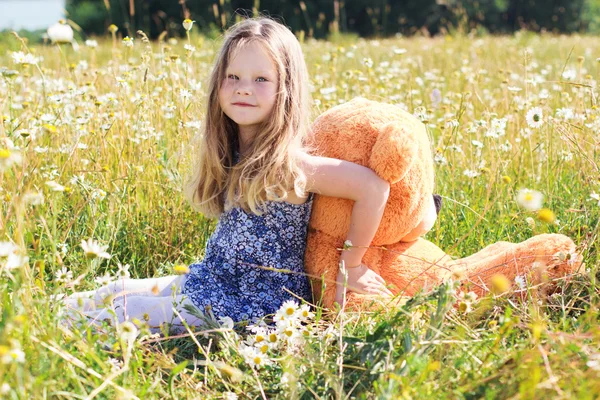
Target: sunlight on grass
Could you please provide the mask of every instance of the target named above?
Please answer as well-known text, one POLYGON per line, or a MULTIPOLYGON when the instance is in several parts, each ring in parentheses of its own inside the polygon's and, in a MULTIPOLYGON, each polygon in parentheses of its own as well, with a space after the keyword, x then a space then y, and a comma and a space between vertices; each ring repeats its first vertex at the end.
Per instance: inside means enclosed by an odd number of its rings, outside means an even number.
POLYGON ((73 396, 115 398, 388 398, 536 397, 594 398, 600 394, 598 228, 600 212, 600 114, 597 89, 600 40, 594 37, 557 37, 519 33, 512 37, 453 37, 371 40, 307 41, 302 44, 310 71, 314 116, 357 95, 395 104, 419 117, 428 128, 436 162, 436 190, 445 200, 436 228, 426 237, 452 255, 463 257, 499 240, 520 241, 542 232, 561 232, 574 239, 585 262, 581 273, 558 282, 553 294, 520 278, 513 282, 498 281, 498 294, 483 298, 457 291, 455 283, 449 281, 431 293, 422 293, 395 308, 373 313, 351 313, 336 318, 292 304, 288 314, 283 308, 279 328, 234 329, 229 320, 212 321, 209 330, 164 337, 151 333, 143 320, 91 330, 58 324, 63 308, 51 296, 61 293, 94 289, 116 276, 149 277, 184 272, 187 265, 200 258, 215 223, 192 211, 180 191, 192 164, 194 139, 201 131, 207 74, 219 43, 197 35, 155 44, 139 38, 90 41, 78 51, 67 45, 27 46, 16 39, 0 43, 0 197, 0 266, 0 398, 69 398, 73 396))

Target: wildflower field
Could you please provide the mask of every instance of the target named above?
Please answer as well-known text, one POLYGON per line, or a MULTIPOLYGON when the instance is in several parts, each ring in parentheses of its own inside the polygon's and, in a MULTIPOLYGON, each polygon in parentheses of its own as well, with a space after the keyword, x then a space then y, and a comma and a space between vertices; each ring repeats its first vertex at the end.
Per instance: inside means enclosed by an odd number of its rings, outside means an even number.
POLYGON ((436 162, 436 190, 445 200, 437 225, 426 237, 454 256, 467 256, 496 241, 521 241, 541 232, 559 232, 572 237, 584 262, 580 272, 556 283, 558 289, 551 295, 520 277, 502 294, 481 298, 456 293, 454 282, 447 282, 431 293, 418 294, 399 309, 376 313, 331 315, 289 302, 279 312, 277 330, 260 326, 232 329, 231 320, 213 321, 213 330, 162 337, 152 333, 142 320, 94 330, 59 325, 64 309, 51 295, 93 289, 118 276, 153 277, 186 271, 186 265, 200 258, 215 223, 192 211, 180 191, 192 165, 194 138, 201 131, 207 73, 220 41, 196 35, 149 44, 144 38, 88 40, 76 50, 70 45, 29 45, 8 34, 0 42, 0 234, 0 399, 75 398, 336 398, 598 398, 600 394, 600 362, 598 229, 600 210, 600 111, 599 107, 600 39, 592 37, 559 37, 521 33, 508 37, 452 37, 367 40, 341 36, 331 41, 303 41, 314 101, 314 116, 357 95, 396 104, 419 117, 428 127, 436 162))

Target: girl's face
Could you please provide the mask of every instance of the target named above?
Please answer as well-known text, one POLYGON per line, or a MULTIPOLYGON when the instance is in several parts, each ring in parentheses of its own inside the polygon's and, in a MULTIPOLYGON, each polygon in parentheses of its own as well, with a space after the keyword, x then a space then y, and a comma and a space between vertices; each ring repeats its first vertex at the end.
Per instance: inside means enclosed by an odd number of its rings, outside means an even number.
POLYGON ((226 69, 225 79, 220 86, 218 97, 220 105, 225 114, 239 125, 240 132, 251 132, 270 115, 275 103, 278 84, 278 79, 276 67, 262 45, 258 43, 251 43, 242 47, 232 59, 226 69))

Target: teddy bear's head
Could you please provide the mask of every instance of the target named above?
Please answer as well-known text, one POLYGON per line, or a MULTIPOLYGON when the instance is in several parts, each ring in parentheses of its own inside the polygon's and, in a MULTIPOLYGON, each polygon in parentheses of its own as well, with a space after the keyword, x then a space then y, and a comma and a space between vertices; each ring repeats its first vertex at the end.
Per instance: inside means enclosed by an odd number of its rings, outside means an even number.
MULTIPOLYGON (((391 184, 390 195, 379 228, 372 242, 374 246, 395 243, 420 231, 421 222, 428 219, 431 211, 434 180, 433 160, 427 133, 423 124, 415 117, 396 106, 372 101, 362 98, 357 98, 335 107, 320 115, 313 124, 317 155, 350 161, 370 168, 391 184)), ((317 195, 310 224, 312 228, 336 238, 343 238, 348 231, 353 203, 348 200, 317 195)))

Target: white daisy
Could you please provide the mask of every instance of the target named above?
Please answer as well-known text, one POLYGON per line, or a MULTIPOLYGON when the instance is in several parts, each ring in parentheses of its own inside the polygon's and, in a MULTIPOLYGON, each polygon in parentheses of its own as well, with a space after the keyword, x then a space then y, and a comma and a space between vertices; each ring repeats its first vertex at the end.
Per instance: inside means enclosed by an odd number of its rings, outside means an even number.
POLYGON ((26 256, 20 255, 18 254, 12 253, 8 255, 4 268, 9 271, 14 269, 19 268, 27 264, 29 260, 30 259, 26 256))
POLYGON ((314 317, 314 313, 310 311, 310 307, 308 304, 304 304, 295 312, 297 312, 297 316, 300 321, 307 321, 313 318, 314 317))
POLYGON ((543 123, 543 113, 541 108, 539 107, 533 107, 527 112, 526 116, 526 120, 530 128, 539 128, 543 123))
POLYGON ((130 277, 130 273, 129 271, 130 265, 128 264, 122 265, 124 264, 118 263, 117 264, 118 269, 116 275, 119 278, 128 278, 130 277))
POLYGON ((55 280, 59 283, 68 283, 72 281, 73 277, 73 273, 65 267, 62 267, 61 269, 55 272, 55 280))
POLYGON ((270 364, 270 361, 265 353, 263 353, 258 349, 254 347, 250 346, 243 346, 240 351, 240 353, 244 358, 244 359, 250 366, 254 368, 259 369, 264 366, 270 364))
POLYGON ((101 245, 95 240, 90 238, 86 241, 82 239, 81 246, 87 258, 103 258, 110 259, 111 255, 105 251, 109 245, 101 245))
POLYGON ((94 279, 95 282, 100 285, 103 286, 107 284, 112 281, 112 278, 109 272, 104 272, 106 273, 102 276, 99 276, 94 279))
POLYGON ((13 149, 4 148, 0 148, 0 172, 1 172, 13 166, 13 165, 21 163, 22 158, 20 152, 16 151, 13 149))
POLYGON ((23 351, 21 349, 17 348, 13 348, 5 353, 2 357, 1 360, 3 364, 20 363, 24 363, 25 359, 25 355, 23 351))
POLYGON ((52 191, 63 192, 65 189, 65 187, 61 185, 56 182, 51 180, 52 181, 47 181, 46 184, 52 191))
POLYGON ((590 195, 590 200, 597 201, 597 205, 600 206, 600 195, 594 192, 593 191, 590 195))
POLYGON ((128 321, 124 321, 123 323, 119 324, 118 329, 119 333, 119 337, 125 341, 131 344, 135 340, 139 333, 137 328, 132 322, 128 321))
POLYGON ((292 300, 289 300, 284 302, 277 312, 275 317, 281 316, 285 319, 295 319, 296 317, 296 311, 298 308, 298 303, 292 300))
POLYGON ((536 211, 542 208, 543 201, 544 197, 543 194, 537 191, 528 189, 522 189, 518 192, 517 199, 517 203, 522 207, 529 211, 536 211))
POLYGON ((10 242, 0 242, 0 257, 7 257, 11 254, 15 252, 17 250, 17 246, 10 242))

